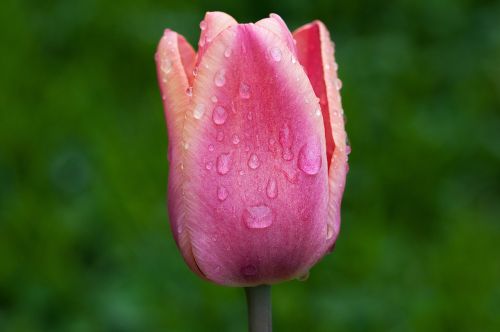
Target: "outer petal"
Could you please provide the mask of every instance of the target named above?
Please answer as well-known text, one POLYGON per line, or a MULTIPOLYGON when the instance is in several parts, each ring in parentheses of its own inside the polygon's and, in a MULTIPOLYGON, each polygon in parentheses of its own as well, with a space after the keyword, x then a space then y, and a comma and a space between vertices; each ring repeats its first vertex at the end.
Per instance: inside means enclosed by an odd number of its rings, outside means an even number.
POLYGON ((196 64, 197 66, 199 64, 204 54, 208 48, 216 37, 220 33, 231 26, 237 25, 238 23, 234 18, 224 12, 206 12, 204 19, 200 24, 201 32, 199 41, 198 46, 198 54, 196 64))
POLYGON ((168 208, 170 222, 176 243, 188 265, 193 271, 203 276, 197 266, 192 253, 190 235, 185 229, 185 201, 183 193, 186 175, 183 166, 183 130, 185 123, 185 115, 190 102, 186 92, 188 85, 188 68, 192 67, 195 57, 194 51, 184 38, 171 30, 166 30, 160 42, 155 56, 157 67, 157 73, 163 101, 169 140, 169 157, 170 165, 168 185, 168 208))
POLYGON ((286 24, 280 16, 276 14, 270 14, 271 17, 260 20, 255 24, 265 28, 276 34, 279 37, 285 42, 293 56, 297 58, 297 52, 294 40, 292 35, 286 24))
POLYGON ((219 34, 201 60, 197 77, 194 81, 192 102, 185 129, 187 142, 185 170, 190 176, 185 193, 188 202, 186 220, 192 235, 193 251, 197 264, 208 279, 225 285, 251 285, 276 282, 302 275, 323 255, 327 240, 327 231, 325 221, 327 217, 328 187, 324 126, 312 87, 300 64, 292 61, 292 54, 283 40, 267 29, 251 24, 231 26, 219 34), (232 50, 229 57, 225 56, 227 48, 232 50))
POLYGON ((347 138, 344 126, 344 118, 340 94, 341 82, 337 76, 337 65, 334 58, 334 50, 330 38, 329 33, 323 23, 319 21, 315 21, 298 29, 293 33, 297 43, 298 57, 310 80, 316 94, 320 99, 326 136, 327 148, 327 156, 329 160, 329 190, 330 194, 328 206, 328 225, 329 249, 333 246, 340 229, 340 208, 348 167, 347 161, 350 148, 346 143, 347 138))

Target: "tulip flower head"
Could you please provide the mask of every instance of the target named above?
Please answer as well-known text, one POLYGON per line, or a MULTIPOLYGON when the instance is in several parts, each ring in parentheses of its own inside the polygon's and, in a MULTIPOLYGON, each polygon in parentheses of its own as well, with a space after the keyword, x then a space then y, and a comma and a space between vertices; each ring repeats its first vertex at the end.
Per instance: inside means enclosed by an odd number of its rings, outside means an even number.
POLYGON ((333 46, 326 27, 317 20, 291 33, 282 19, 275 14, 254 24, 240 24, 223 12, 209 12, 200 24, 201 32, 197 54, 182 36, 167 29, 160 41, 156 54, 157 70, 167 124, 169 144, 168 213, 175 240, 186 262, 192 270, 202 277, 219 284, 233 286, 249 286, 274 283, 302 276, 333 247, 340 230, 340 206, 348 168, 347 157, 350 149, 347 145, 340 96, 341 81, 337 77, 333 46))

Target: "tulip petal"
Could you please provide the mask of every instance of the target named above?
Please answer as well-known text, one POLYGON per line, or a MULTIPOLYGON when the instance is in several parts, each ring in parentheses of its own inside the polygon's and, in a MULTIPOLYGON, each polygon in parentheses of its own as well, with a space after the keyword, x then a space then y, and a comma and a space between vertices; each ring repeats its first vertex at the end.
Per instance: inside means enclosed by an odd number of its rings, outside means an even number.
POLYGON ((169 188, 168 200, 170 221, 175 240, 189 267, 195 272, 203 276, 196 264, 191 248, 190 234, 185 229, 185 214, 184 199, 182 194, 185 181, 185 175, 183 171, 182 148, 185 114, 189 104, 189 99, 185 91, 189 87, 188 74, 192 69, 195 57, 194 51, 184 38, 176 33, 167 29, 159 43, 155 57, 157 66, 157 74, 163 101, 169 137, 169 155, 170 167, 168 184, 169 188))
POLYGON ((207 278, 221 284, 238 286, 277 282, 303 275, 322 255, 327 242, 324 221, 327 217, 328 187, 325 134, 320 108, 311 85, 301 65, 292 59, 292 53, 284 40, 268 29, 252 24, 245 24, 228 27, 216 37, 199 64, 198 74, 193 83, 193 95, 184 130, 185 140, 185 173, 190 175, 185 187, 186 209, 186 224, 190 230, 194 256, 199 267, 207 278), (225 55, 227 49, 231 49, 231 56, 225 55))
POLYGON ((297 56, 297 52, 294 40, 292 34, 283 20, 279 15, 272 13, 269 18, 266 18, 259 21, 255 24, 265 28, 276 34, 278 36, 284 41, 285 41, 290 51, 295 58, 297 56))
POLYGON ((333 246, 340 229, 340 207, 348 169, 347 158, 350 148, 346 143, 347 138, 344 126, 343 110, 341 104, 340 90, 341 84, 337 76, 337 65, 335 61, 333 48, 328 31, 322 22, 315 21, 296 30, 293 35, 297 43, 298 57, 310 80, 316 94, 320 99, 326 136, 327 148, 327 155, 329 167, 329 187, 330 192, 327 231, 329 239, 329 246, 333 246))
POLYGON ((201 32, 199 41, 198 46, 198 54, 196 64, 197 66, 199 64, 204 54, 217 35, 226 29, 231 26, 237 25, 238 23, 233 17, 223 12, 206 12, 204 19, 200 24, 201 32))

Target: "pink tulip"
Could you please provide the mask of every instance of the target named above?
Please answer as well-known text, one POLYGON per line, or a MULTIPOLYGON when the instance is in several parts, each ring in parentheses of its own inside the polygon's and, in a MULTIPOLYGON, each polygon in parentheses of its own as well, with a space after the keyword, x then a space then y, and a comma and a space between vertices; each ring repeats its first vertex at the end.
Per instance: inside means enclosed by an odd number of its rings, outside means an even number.
POLYGON ((346 136, 339 92, 342 83, 337 77, 333 46, 326 27, 317 20, 291 33, 282 19, 275 14, 254 24, 239 24, 230 16, 221 12, 209 12, 200 24, 201 35, 197 54, 182 36, 167 29, 160 41, 156 56, 158 78, 162 94, 168 130, 170 168, 168 186, 168 211, 175 240, 185 260, 191 269, 202 277, 219 284, 234 286, 249 286, 274 283, 302 276, 333 247, 340 229, 340 206, 348 168, 346 136))

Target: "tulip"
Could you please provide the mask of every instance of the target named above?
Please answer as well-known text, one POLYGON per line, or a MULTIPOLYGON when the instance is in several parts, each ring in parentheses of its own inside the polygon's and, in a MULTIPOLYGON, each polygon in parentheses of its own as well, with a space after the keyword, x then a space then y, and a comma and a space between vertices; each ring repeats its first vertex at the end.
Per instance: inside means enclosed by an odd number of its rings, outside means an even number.
POLYGON ((156 54, 157 72, 167 124, 169 144, 168 213, 175 240, 189 268, 203 278, 222 285, 246 287, 279 282, 307 275, 310 268, 332 249, 340 230, 340 207, 348 166, 347 161, 350 148, 347 144, 340 95, 341 82, 337 77, 333 45, 323 23, 315 21, 291 33, 282 19, 275 14, 254 24, 239 24, 230 16, 221 12, 209 12, 200 24, 201 32, 197 54, 182 35, 167 29, 160 41, 156 54))

